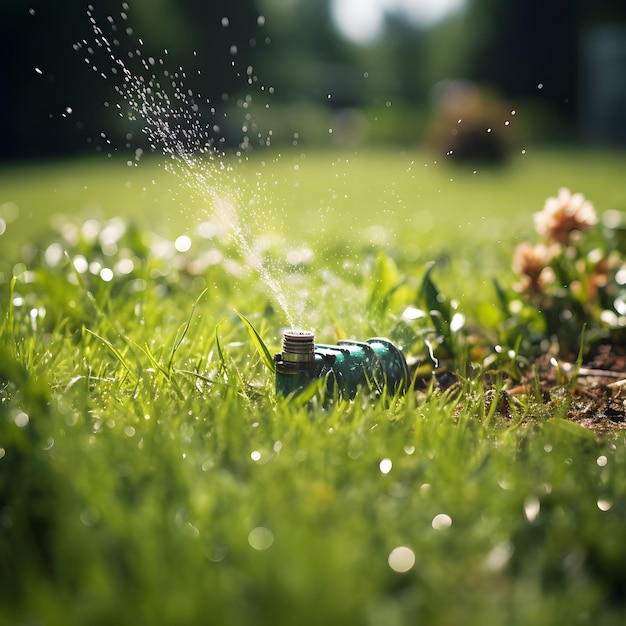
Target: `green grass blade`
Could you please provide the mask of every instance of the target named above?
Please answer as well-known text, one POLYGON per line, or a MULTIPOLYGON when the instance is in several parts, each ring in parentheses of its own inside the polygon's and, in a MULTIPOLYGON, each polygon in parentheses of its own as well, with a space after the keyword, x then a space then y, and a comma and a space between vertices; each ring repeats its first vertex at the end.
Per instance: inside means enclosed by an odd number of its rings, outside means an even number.
POLYGON ((219 368, 220 374, 227 374, 228 370, 226 365, 224 352, 223 352, 219 336, 219 324, 217 324, 215 328, 215 341, 216 349, 218 354, 219 362, 219 368))
POLYGON ((116 358, 131 378, 133 382, 137 382, 137 376, 132 370, 130 366, 125 358, 113 344, 105 338, 93 331, 85 327, 85 331, 95 337, 103 343, 116 358))
POLYGON ((10 336, 14 336, 14 292, 17 279, 14 275, 10 281, 9 288, 8 307, 7 311, 7 315, 3 324, 0 330, 0 335, 4 335, 5 329, 10 336))
POLYGON ((186 322, 182 327, 177 339, 176 339, 168 362, 167 369, 171 371, 175 354, 184 340, 190 327, 193 317, 194 311, 201 298, 208 292, 208 288, 205 288, 197 298, 191 307, 191 310, 188 318, 186 322))
POLYGON ((252 340, 263 362, 269 371, 273 373, 275 370, 275 362, 270 352, 257 331, 249 320, 242 314, 237 311, 235 312, 245 325, 252 340))

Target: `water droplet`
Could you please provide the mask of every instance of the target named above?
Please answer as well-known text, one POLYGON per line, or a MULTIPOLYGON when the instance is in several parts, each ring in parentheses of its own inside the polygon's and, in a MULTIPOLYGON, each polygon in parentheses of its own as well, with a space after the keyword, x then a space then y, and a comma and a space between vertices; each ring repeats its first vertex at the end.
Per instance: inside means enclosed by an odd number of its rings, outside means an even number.
POLYGON ((87 272, 89 266, 87 261, 85 257, 80 255, 73 260, 73 264, 75 269, 79 274, 83 274, 87 272))
POLYGON ((225 28, 229 26, 230 22, 228 17, 222 17, 221 21, 221 25, 225 28))
POLYGON ((389 458, 385 458, 380 461, 379 466, 380 472, 383 474, 388 474, 391 470, 393 465, 391 460, 389 458))
POLYGON ((536 495, 531 495, 526 498, 524 502, 524 512, 527 519, 531 523, 535 521, 538 516, 540 512, 540 502, 536 495))
POLYGON ((488 554, 484 562, 484 568, 489 571, 496 572, 501 570, 508 562, 514 551, 514 547, 512 543, 508 542, 503 542, 494 546, 488 554))
POLYGON ((265 25, 266 19, 263 15, 259 15, 257 19, 257 25, 261 27, 265 25))
POLYGON ((596 462, 599 467, 605 467, 607 464, 608 460, 606 456, 604 455, 602 455, 597 458, 596 462))
POLYGON ((609 511, 612 507, 612 501, 611 501, 607 499, 598 499, 597 504, 598 509, 604 512, 609 511))
POLYGON ((456 312, 453 316, 450 325, 450 331, 454 333, 459 331, 465 326, 466 318, 462 313, 456 312))
POLYGON ((29 415, 22 411, 15 416, 14 421, 15 425, 19 428, 23 428, 27 426, 29 422, 29 415))
POLYGON ((433 519, 431 524, 433 529, 438 530, 448 528, 452 525, 452 518, 446 514, 443 513, 436 515, 433 519))
POLYGON ((412 306, 407 306, 402 314, 402 318, 409 320, 414 320, 423 318, 427 317, 426 312, 416 307, 412 306))
POLYGON ((412 549, 406 546, 398 546, 391 551, 388 557, 388 563, 390 568, 394 571, 400 573, 405 573, 411 570, 414 566, 416 561, 415 554, 412 549))
POLYGON ((270 528, 262 527, 257 527, 251 530, 248 536, 249 545, 254 549, 258 551, 263 551, 269 549, 272 545, 274 541, 274 536, 270 528))
POLYGON ((191 247, 192 243, 190 237, 183 235, 178 237, 175 241, 175 249, 179 252, 187 252, 191 247))

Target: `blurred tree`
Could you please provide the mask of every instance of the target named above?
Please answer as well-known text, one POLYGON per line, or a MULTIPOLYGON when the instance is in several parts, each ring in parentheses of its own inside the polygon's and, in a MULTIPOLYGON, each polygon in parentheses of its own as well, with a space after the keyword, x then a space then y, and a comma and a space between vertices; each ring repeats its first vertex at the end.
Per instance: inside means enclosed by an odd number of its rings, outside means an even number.
POLYGON ((589 27, 598 23, 626 23, 626 3, 622 0, 597 0, 591 3, 583 0, 510 0, 506 2, 499 0, 468 0, 465 21, 464 49, 459 66, 460 75, 498 88, 508 97, 539 100, 553 109, 560 119, 572 126, 579 116, 581 46, 584 34, 589 27))
MULTIPOLYGON (((295 108, 305 104, 305 111, 386 106, 393 101, 389 116, 402 106, 425 110, 430 87, 444 78, 465 78, 493 86, 509 98, 539 101, 555 110, 558 118, 573 123, 577 116, 580 74, 580 40, 588 26, 600 23, 626 23, 625 0, 551 0, 467 0, 466 9, 426 30, 400 14, 387 14, 383 35, 366 46, 344 40, 331 20, 331 0, 128 0, 91 0, 99 23, 125 12, 135 33, 126 42, 130 47, 138 36, 145 40, 145 52, 160 58, 167 48, 167 64, 174 68, 184 67, 189 88, 211 102, 204 113, 214 106, 226 136, 235 143, 242 131, 236 110, 246 96, 271 100, 273 104, 295 108), (269 86, 276 87, 272 97, 268 98, 269 86)), ((103 104, 118 102, 113 80, 102 80, 72 47, 78 41, 93 42, 93 33, 85 11, 88 0, 65 0, 62 7, 48 0, 1 0, 0 15, 0 157, 35 156, 83 150, 104 131, 114 135, 117 143, 124 144, 125 128, 114 108, 103 104)), ((278 111, 268 123, 285 120, 278 111)))
POLYGON ((577 46, 580 28, 580 0, 512 0, 505 2, 498 0, 470 0, 465 23, 469 34, 466 41, 467 50, 464 56, 465 77, 496 86, 509 97, 538 97, 538 90, 543 90, 541 95, 552 102, 560 113, 570 119, 575 115, 575 98, 577 91, 577 46))
POLYGON ((52 3, 34 2, 29 6, 19 0, 5 0, 0 7, 0 157, 55 153, 58 149, 60 139, 67 124, 61 117, 67 107, 73 105, 71 95, 80 70, 85 74, 83 100, 86 105, 94 105, 103 89, 98 88, 90 73, 81 67, 82 61, 72 49, 72 42, 86 34, 87 22, 83 4, 78 0, 68 0, 62 11, 52 3))
POLYGON ((319 0, 315 3, 305 0, 260 0, 260 7, 271 24, 272 40, 263 64, 262 73, 271 77, 280 99, 290 101, 309 101, 337 106, 354 103, 360 100, 360 85, 348 42, 342 39, 332 24, 330 13, 331 0, 319 0))
MULTIPOLYGON (((103 80, 84 63, 85 49, 78 53, 73 46, 82 40, 93 45, 94 36, 87 15, 86 0, 64 0, 63 6, 46 0, 33 0, 27 4, 20 0, 2 0, 0 7, 0 157, 40 156, 86 149, 89 138, 97 138, 101 132, 120 135, 116 139, 123 142, 124 131, 113 108, 103 104, 117 102, 113 80, 103 80)), ((222 103, 226 94, 235 94, 249 87, 246 70, 258 52, 257 41, 263 37, 254 0, 224 0, 213 2, 198 0, 131 0, 127 5, 119 0, 96 0, 92 4, 97 23, 105 29, 109 28, 108 15, 120 24, 120 13, 125 12, 135 35, 121 34, 122 48, 132 49, 139 37, 145 41, 145 51, 159 58, 168 50, 167 61, 174 68, 187 67, 188 86, 216 104, 222 103)))

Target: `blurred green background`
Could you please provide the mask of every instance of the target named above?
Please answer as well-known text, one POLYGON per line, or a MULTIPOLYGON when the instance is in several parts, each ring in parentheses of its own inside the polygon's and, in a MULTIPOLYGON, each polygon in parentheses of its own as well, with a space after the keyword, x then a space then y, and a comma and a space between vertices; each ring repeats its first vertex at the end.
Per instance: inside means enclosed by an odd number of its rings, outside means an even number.
MULTIPOLYGON (((186 69, 185 84, 196 94, 206 123, 220 127, 215 136, 229 146, 266 144, 269 135, 274 146, 425 145, 442 156, 499 161, 506 151, 525 142, 589 142, 624 145, 626 141, 626 4, 620 0, 508 0, 240 0, 134 0, 128 4, 113 0, 96 0, 91 3, 97 21, 108 26, 107 16, 120 24, 120 13, 128 15, 119 31, 120 49, 126 59, 142 38, 144 57, 165 58, 169 67, 186 69)), ((140 128, 117 110, 116 80, 102 78, 85 64, 85 49, 75 51, 76 42, 94 43, 85 0, 65 0, 62 6, 45 0, 4 0, 0 5, 0 158, 42 157, 96 150, 135 150, 142 142, 140 128)), ((92 57, 101 72, 107 64, 96 52, 92 57)))

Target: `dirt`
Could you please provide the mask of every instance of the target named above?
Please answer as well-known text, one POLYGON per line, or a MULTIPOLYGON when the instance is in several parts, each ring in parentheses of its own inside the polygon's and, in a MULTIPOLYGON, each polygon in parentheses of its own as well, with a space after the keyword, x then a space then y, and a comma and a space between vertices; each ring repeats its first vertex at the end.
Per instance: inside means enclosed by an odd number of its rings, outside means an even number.
MULTIPOLYGON (((545 356, 539 358, 535 363, 532 381, 537 381, 547 407, 565 399, 569 404, 565 417, 588 428, 599 431, 612 431, 626 429, 626 346, 619 344, 601 343, 594 346, 586 356, 580 367, 570 362, 564 362, 545 356)), ((528 385, 531 381, 527 379, 524 384, 528 385)))
MULTIPOLYGON (((557 359, 550 355, 543 355, 536 359, 521 380, 501 380, 501 373, 485 374, 483 381, 486 391, 484 397, 485 416, 493 415, 505 420, 513 419, 517 408, 538 418, 559 415, 593 431, 606 433, 626 429, 626 344, 601 343, 592 347, 580 366, 575 363, 557 359), (496 387, 505 389, 498 393, 496 387)), ((446 369, 436 374, 436 386, 442 390, 447 390, 454 397, 454 388, 462 389, 457 376, 446 369)))

